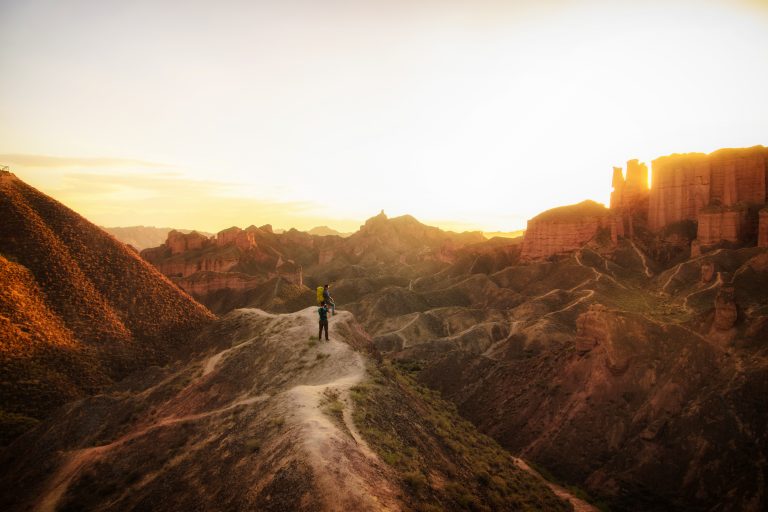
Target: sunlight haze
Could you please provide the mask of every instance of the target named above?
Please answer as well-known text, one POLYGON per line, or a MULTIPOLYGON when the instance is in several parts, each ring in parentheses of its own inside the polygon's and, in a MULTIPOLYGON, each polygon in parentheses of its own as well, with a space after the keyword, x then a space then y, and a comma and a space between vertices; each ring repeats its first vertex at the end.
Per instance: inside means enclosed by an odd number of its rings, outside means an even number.
POLYGON ((321 224, 349 232, 383 208, 389 216, 411 214, 424 222, 455 230, 513 231, 542 210, 590 198, 607 204, 613 168, 635 157, 647 162, 663 154, 768 144, 768 2, 760 1, 429 1, 255 1, 185 2, 23 1, 0 0, 0 161, 21 178, 98 224, 108 226, 155 225, 216 231, 234 225, 266 224, 307 229, 321 224))

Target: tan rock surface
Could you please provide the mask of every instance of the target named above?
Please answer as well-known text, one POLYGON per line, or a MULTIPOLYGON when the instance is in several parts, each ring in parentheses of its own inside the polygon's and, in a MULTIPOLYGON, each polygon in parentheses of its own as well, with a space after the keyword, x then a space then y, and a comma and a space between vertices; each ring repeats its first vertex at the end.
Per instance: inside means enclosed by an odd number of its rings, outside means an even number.
POLYGON ((768 247, 768 209, 762 209, 759 213, 758 236, 758 247, 768 247))
POLYGON ((749 204, 764 204, 766 200, 766 169, 768 165, 768 150, 760 145, 752 148, 734 149, 722 149, 707 155, 702 153, 675 154, 658 158, 653 161, 653 177, 650 197, 648 221, 650 230, 657 231, 670 224, 684 220, 697 220, 699 211, 710 204, 726 206, 731 206, 741 202, 749 204))
POLYGON ((708 246, 713 245, 721 241, 725 241, 735 243, 741 242, 746 234, 748 221, 746 208, 718 208, 713 211, 706 209, 700 212, 698 216, 697 238, 701 246, 708 246))
POLYGON ((611 227, 611 220, 605 207, 592 201, 585 201, 578 204, 554 209, 543 213, 529 220, 523 242, 521 257, 526 260, 542 259, 557 254, 570 252, 578 249, 595 237, 600 229, 611 227))

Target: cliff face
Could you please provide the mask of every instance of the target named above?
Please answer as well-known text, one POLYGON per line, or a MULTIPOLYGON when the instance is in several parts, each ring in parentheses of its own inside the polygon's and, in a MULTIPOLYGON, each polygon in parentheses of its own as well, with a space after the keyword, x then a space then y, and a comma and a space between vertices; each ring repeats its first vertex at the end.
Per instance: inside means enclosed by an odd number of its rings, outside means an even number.
POLYGON ((166 244, 172 254, 180 254, 186 251, 200 249, 209 244, 210 242, 209 238, 195 231, 188 234, 173 230, 168 233, 166 244))
POLYGON ((541 259, 557 254, 576 250, 595 237, 600 229, 611 227, 611 219, 605 207, 592 201, 585 201, 578 204, 547 211, 528 221, 522 247, 521 258, 525 260, 541 259))
POLYGON ((216 245, 221 247, 232 244, 242 250, 246 250, 257 247, 253 231, 247 230, 243 230, 238 227, 232 227, 218 233, 216 239, 216 245))
POLYGON ((653 161, 653 182, 650 193, 648 224, 651 231, 657 231, 672 223, 684 220, 697 220, 700 209, 710 205, 732 206, 740 202, 748 204, 764 204, 766 200, 766 170, 768 166, 768 150, 760 145, 752 148, 738 149, 723 149, 707 155, 700 153, 676 154, 659 158, 653 161))
POLYGON ((768 209, 764 209, 759 212, 758 239, 758 247, 768 247, 768 209))
POLYGON ((648 168, 644 163, 640 163, 636 158, 627 162, 627 168, 626 179, 624 176, 620 167, 614 167, 612 184, 613 190, 611 194, 610 205, 610 209, 623 208, 629 208, 635 206, 647 197, 649 192, 648 187, 648 168))
POLYGON ((187 235, 175 230, 169 232, 166 242, 161 246, 154 248, 146 249, 141 252, 142 257, 157 267, 160 272, 167 276, 177 278, 187 277, 199 272, 227 272, 234 268, 242 260, 243 255, 257 247, 253 231, 233 227, 219 232, 213 239, 194 231, 187 235))
POLYGON ((747 231, 748 221, 748 212, 746 208, 740 208, 736 207, 730 209, 718 208, 713 211, 705 210, 699 213, 698 218, 697 236, 700 246, 704 246, 713 245, 721 241, 725 241, 737 243, 742 241, 747 231))

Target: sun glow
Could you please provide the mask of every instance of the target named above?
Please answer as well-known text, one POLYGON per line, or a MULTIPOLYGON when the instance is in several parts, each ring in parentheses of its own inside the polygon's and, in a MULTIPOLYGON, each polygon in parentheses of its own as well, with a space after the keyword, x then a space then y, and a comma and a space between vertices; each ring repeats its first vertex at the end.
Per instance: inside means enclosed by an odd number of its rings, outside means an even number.
POLYGON ((148 224, 193 227, 213 231, 232 225, 271 224, 307 228, 323 223, 347 232, 384 207, 389 215, 409 213, 422 220, 455 229, 515 230, 541 210, 590 198, 607 204, 613 167, 635 157, 647 162, 660 155, 767 143, 768 123, 768 16, 765 2, 473 1, 364 2, 223 2, 215 11, 209 4, 136 2, 116 13, 100 2, 80 2, 74 10, 54 2, 5 2, 0 9, 0 59, 6 76, 0 96, 0 153, 131 159, 143 165, 116 165, 107 160, 62 164, 5 161, 23 178, 102 225, 148 224))

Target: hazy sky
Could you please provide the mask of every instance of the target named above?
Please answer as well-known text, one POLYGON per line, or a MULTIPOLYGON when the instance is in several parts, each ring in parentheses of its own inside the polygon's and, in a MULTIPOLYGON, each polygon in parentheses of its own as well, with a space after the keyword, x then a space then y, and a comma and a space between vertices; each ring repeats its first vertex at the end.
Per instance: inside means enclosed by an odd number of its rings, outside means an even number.
POLYGON ((606 203, 610 190, 611 167, 636 157, 647 160, 668 153, 768 144, 768 0, 565 1, 439 0, 120 1, 96 0, 0 0, 0 164, 9 164, 17 175, 101 225, 159 225, 215 231, 229 226, 271 223, 277 227, 309 228, 323 223, 349 231, 383 208, 390 215, 411 213, 423 221, 455 229, 515 230, 541 210, 590 198, 606 203))

